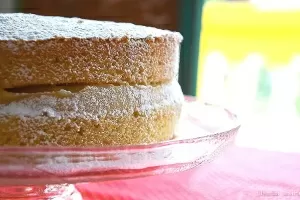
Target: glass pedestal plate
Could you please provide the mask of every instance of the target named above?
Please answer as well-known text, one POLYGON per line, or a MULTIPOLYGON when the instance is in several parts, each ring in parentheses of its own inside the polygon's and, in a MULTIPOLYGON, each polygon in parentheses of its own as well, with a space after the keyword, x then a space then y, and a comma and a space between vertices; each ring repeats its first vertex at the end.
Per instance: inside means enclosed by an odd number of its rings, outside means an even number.
POLYGON ((164 174, 181 172, 212 161, 218 155, 224 151, 226 147, 232 144, 240 126, 236 116, 229 111, 217 106, 192 101, 188 98, 183 110, 183 114, 175 138, 171 140, 155 144, 122 146, 106 147, 77 148, 61 147, 0 147, 0 199, 23 199, 80 200, 82 197, 73 184, 77 183, 125 179, 164 174))

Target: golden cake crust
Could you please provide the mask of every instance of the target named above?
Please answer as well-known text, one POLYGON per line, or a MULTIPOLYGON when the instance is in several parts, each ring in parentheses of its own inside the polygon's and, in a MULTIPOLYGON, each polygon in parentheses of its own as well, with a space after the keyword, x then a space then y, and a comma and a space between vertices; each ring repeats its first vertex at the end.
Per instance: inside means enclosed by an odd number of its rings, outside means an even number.
POLYGON ((20 15, 16 14, 9 15, 5 14, 0 14, 1 25, 0 38, 0 88, 7 88, 20 87, 32 85, 81 83, 94 84, 135 85, 144 84, 142 85, 168 83, 178 74, 179 58, 179 45, 182 39, 181 35, 178 33, 147 27, 123 23, 101 22, 69 18, 48 17, 24 14, 20 15), (17 35, 18 31, 26 35, 17 35), (38 26, 38 28, 31 30, 33 26, 38 26), (37 24, 44 23, 43 26, 37 24))
POLYGON ((101 39, 71 39, 58 38, 54 39, 39 41, 0 41, 0 88, 10 88, 27 86, 31 85, 83 83, 90 84, 138 85, 141 84, 145 85, 165 83, 169 82, 177 75, 178 69, 178 60, 179 48, 177 42, 171 38, 141 39, 130 39, 126 38, 118 39, 109 39, 105 40, 101 39), (12 51, 12 46, 17 49, 17 51, 12 51))
POLYGON ((154 111, 150 115, 144 116, 135 115, 113 118, 108 117, 97 120, 89 120, 81 118, 63 119, 58 119, 46 117, 40 118, 32 118, 8 117, 4 120, 0 116, 0 125, 1 129, 0 146, 83 146, 96 146, 119 145, 146 144, 159 142, 172 139, 175 131, 175 125, 178 121, 181 109, 181 105, 177 105, 154 111))

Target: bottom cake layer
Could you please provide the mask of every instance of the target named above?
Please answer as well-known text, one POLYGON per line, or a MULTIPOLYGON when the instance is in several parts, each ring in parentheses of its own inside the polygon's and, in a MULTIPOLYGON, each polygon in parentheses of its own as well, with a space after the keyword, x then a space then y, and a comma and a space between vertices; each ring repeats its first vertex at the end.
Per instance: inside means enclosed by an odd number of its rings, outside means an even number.
POLYGON ((154 143, 170 139, 174 136, 174 132, 181 113, 181 108, 183 101, 183 95, 180 87, 177 81, 169 84, 154 86, 86 86, 79 90, 76 89, 67 91, 63 89, 52 91, 32 93, 5 94, 11 99, 4 104, 0 104, 0 146, 100 146, 154 143))

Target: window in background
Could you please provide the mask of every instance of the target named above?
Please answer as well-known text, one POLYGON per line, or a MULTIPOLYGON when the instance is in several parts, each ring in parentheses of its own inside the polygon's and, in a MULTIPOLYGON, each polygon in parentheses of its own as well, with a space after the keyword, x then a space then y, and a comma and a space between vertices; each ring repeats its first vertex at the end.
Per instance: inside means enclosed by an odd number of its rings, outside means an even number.
MULTIPOLYGON (((197 94, 202 100, 224 105, 235 111, 240 116, 243 125, 238 140, 241 144, 271 149, 281 146, 291 151, 300 150, 299 146, 296 141, 300 139, 300 99, 300 41, 299 37, 300 31, 300 21, 294 19, 300 19, 300 9, 288 9, 277 7, 273 10, 271 3, 268 11, 249 2, 209 2, 204 6, 199 67, 197 94)), ((280 4, 286 4, 282 0, 280 4)))

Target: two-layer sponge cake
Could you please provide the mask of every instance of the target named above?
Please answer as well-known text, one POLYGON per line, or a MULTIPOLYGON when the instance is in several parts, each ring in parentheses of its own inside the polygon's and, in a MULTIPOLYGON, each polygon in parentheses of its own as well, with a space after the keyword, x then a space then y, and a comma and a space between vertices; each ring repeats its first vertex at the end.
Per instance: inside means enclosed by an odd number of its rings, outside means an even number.
POLYGON ((180 114, 183 101, 183 95, 177 80, 179 61, 179 53, 182 37, 179 33, 125 23, 104 22, 74 18, 52 17, 29 14, 0 14, 0 146, 19 146, 96 146, 153 143, 172 139, 180 114))

